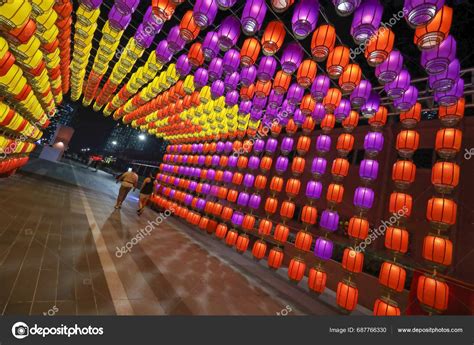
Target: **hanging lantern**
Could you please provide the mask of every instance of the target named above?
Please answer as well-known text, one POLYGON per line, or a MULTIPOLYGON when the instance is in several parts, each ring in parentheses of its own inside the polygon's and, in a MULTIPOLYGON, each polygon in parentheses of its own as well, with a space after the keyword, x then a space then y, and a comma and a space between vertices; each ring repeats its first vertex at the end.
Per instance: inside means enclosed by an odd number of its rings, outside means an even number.
POLYGON ((403 57, 399 50, 392 50, 384 61, 376 66, 375 70, 375 74, 381 84, 391 83, 399 74, 401 72, 403 65, 403 57))
POLYGON ((451 193, 454 188, 458 185, 459 181, 460 171, 460 167, 456 163, 448 162, 438 162, 433 165, 432 170, 431 181, 437 191, 441 193, 451 193))
POLYGON ((349 312, 355 309, 357 305, 358 299, 358 291, 357 287, 349 284, 353 283, 345 282, 339 282, 337 287, 336 296, 336 301, 339 307, 349 312))
POLYGON ((270 251, 268 257, 268 266, 272 269, 277 270, 281 265, 283 261, 284 254, 282 249, 278 247, 273 247, 270 251))
POLYGON ((326 95, 329 89, 330 83, 330 79, 325 75, 319 74, 321 75, 316 76, 313 83, 311 87, 311 96, 317 101, 322 101, 323 99, 326 95))
POLYGON ((395 99, 393 103, 396 108, 400 111, 407 111, 416 104, 416 102, 418 98, 418 90, 417 88, 413 86, 409 86, 400 98, 395 99))
POLYGON ((395 193, 391 193, 389 203, 389 213, 397 213, 401 217, 406 218, 410 217, 412 209, 413 201, 412 196, 408 194, 397 192, 393 192, 395 193))
MULTIPOLYGON (((316 144, 316 150, 320 155, 324 155, 325 153, 329 152, 331 145, 331 137, 327 135, 323 134, 317 137, 316 144)), ((313 163, 314 165, 314 160, 313 163)))
POLYGON ((419 147, 419 135, 417 131, 411 130, 402 130, 397 136, 396 144, 396 148, 400 156, 406 158, 410 158, 419 147))
POLYGON ((409 185, 413 183, 415 179, 416 171, 416 166, 413 162, 406 160, 401 160, 396 162, 393 166, 392 171, 392 179, 395 183, 397 187, 401 189, 405 189, 409 187, 409 185))
POLYGON ((324 261, 325 261, 329 260, 332 256, 333 250, 333 246, 334 246, 333 242, 329 240, 322 237, 320 237, 316 240, 314 248, 314 253, 316 257, 324 261))
POLYGON ((411 107, 408 111, 402 112, 400 114, 400 121, 405 128, 413 128, 417 125, 421 118, 421 105, 420 103, 416 103, 415 105, 411 107))
POLYGON ((226 51, 236 44, 240 35, 240 23, 236 17, 232 16, 227 16, 221 23, 217 31, 218 35, 219 43, 220 48, 224 51, 226 51))
POLYGON ((305 195, 311 200, 318 200, 321 196, 322 190, 322 186, 321 182, 317 181, 308 181, 306 188, 305 195))
POLYGON ((291 82, 291 75, 286 73, 283 71, 278 71, 274 79, 273 84, 273 91, 274 89, 277 94, 282 94, 286 93, 291 82))
POLYGON ((390 250, 404 254, 406 253, 408 249, 409 235, 408 231, 404 229, 396 227, 387 227, 385 235, 385 247, 390 250))
POLYGON ((204 62, 204 56, 202 51, 202 47, 201 43, 197 42, 196 42, 191 45, 191 46, 188 53, 188 59, 190 63, 193 67, 197 67, 203 64, 204 62))
POLYGON ((357 111, 353 110, 351 110, 349 114, 341 123, 346 132, 351 132, 353 131, 355 127, 357 127, 359 119, 359 115, 357 111))
POLYGON ((387 287, 392 290, 399 292, 403 291, 405 283, 406 277, 406 270, 403 268, 393 263, 388 262, 384 262, 381 267, 379 275, 379 283, 387 287))
POLYGON ((295 204, 292 202, 284 200, 282 204, 280 210, 280 215, 283 219, 287 219, 288 220, 293 219, 295 208, 295 204))
POLYGON ((311 143, 311 139, 308 137, 304 136, 300 136, 297 143, 297 153, 300 155, 304 155, 309 151, 311 143))
POLYGON ((304 88, 308 88, 313 82, 316 76, 317 69, 317 65, 315 61, 308 59, 302 62, 298 69, 297 76, 297 80, 298 84, 302 86, 304 88))
POLYGON ((237 1, 238 0, 216 0, 218 5, 220 9, 225 11, 226 10, 230 9, 237 1))
POLYGON ((451 127, 455 125, 463 118, 465 109, 465 98, 459 98, 456 104, 449 106, 445 106, 439 105, 438 116, 441 122, 446 126, 451 127))
POLYGON ((343 91, 350 92, 352 92, 355 87, 360 83, 361 79, 362 73, 361 69, 358 64, 348 64, 339 78, 339 85, 343 91))
POLYGON ((378 0, 366 0, 355 10, 350 32, 356 44, 361 44, 370 39, 375 34, 379 27, 382 19, 383 7, 378 0))
POLYGON ((372 86, 370 82, 366 80, 361 80, 359 84, 355 87, 350 96, 351 105, 354 107, 359 107, 365 104, 369 98, 372 92, 372 86))
POLYGON ((240 60, 242 65, 245 66, 249 66, 254 65, 258 58, 260 51, 261 47, 259 41, 255 38, 247 38, 244 42, 241 48, 240 53, 240 60))
POLYGON ((329 53, 326 66, 326 70, 330 78, 336 79, 340 77, 343 72, 344 68, 346 67, 349 62, 349 49, 345 46, 337 46, 329 53))
POLYGON ((197 25, 200 29, 204 29, 212 24, 217 14, 218 10, 217 2, 212 0, 197 0, 194 5, 193 10, 193 16, 195 21, 197 25))
POLYGON ((259 224, 258 233, 261 236, 265 236, 270 235, 273 225, 271 221, 267 219, 262 219, 259 224))
POLYGON ((442 230, 446 230, 450 226, 455 224, 457 215, 457 204, 452 200, 444 198, 434 197, 428 200, 426 216, 428 220, 434 228, 442 230))
POLYGON ((433 48, 437 46, 446 38, 449 33, 451 27, 453 11, 451 7, 443 6, 436 14, 432 20, 426 24, 422 26, 418 26, 415 31, 414 42, 420 50, 429 49, 433 48))
POLYGON ((152 3, 153 13, 159 22, 164 22, 170 20, 175 10, 176 6, 171 1, 167 0, 152 0, 152 3))
POLYGON ((188 43, 196 39, 200 31, 200 29, 195 20, 193 15, 193 11, 189 10, 184 15, 180 23, 180 35, 183 40, 188 43))
POLYGON ((333 175, 334 180, 339 181, 346 177, 349 171, 349 163, 347 159, 341 158, 336 158, 333 162, 331 170, 331 174, 333 175))
POLYGON ((421 64, 425 69, 428 75, 435 75, 444 71, 448 68, 449 63, 455 59, 456 55, 456 42, 452 36, 448 35, 446 39, 437 46, 431 49, 423 50, 421 56, 421 64))
MULTIPOLYGON (((304 205, 301 214, 301 221, 306 224, 310 224, 313 225, 316 223, 317 215, 317 210, 315 207, 306 205, 304 205)), ((310 243, 311 245, 311 240, 310 243)))
POLYGON ((328 188, 327 195, 326 193, 326 198, 329 203, 337 204, 342 202, 343 195, 344 193, 344 189, 343 185, 334 183, 331 183, 328 188))
POLYGON ((298 43, 292 42, 287 45, 284 50, 280 60, 281 65, 283 71, 289 74, 293 74, 297 69, 301 63, 303 58, 303 51, 301 47, 298 43))
POLYGON ((335 44, 336 36, 335 28, 331 25, 320 25, 314 32, 312 37, 311 46, 311 52, 315 60, 319 62, 323 61, 327 58, 330 51, 333 50, 335 44))
MULTIPOLYGON (((428 81, 429 79, 429 84, 431 88, 437 92, 446 92, 451 90, 455 86, 459 79, 460 73, 460 64, 458 59, 454 59, 448 66, 445 71, 435 75, 430 75, 428 81)), ((457 101, 457 96, 456 99, 448 100, 448 104, 449 103, 457 101)))
POLYGON ((380 104, 380 97, 378 93, 374 91, 372 91, 369 96, 369 97, 365 103, 361 106, 361 113, 366 117, 372 117, 379 110, 380 104))
POLYGON ((273 77, 276 71, 277 66, 277 62, 275 58, 272 56, 265 56, 260 59, 259 65, 257 71, 257 78, 262 81, 266 82, 271 80, 273 77))
POLYGON ((333 5, 334 4, 336 11, 339 15, 344 17, 349 15, 353 13, 354 10, 358 8, 361 2, 361 0, 332 0, 333 5))
POLYGON ((417 297, 420 302, 425 309, 430 312, 443 312, 448 308, 449 288, 448 284, 443 281, 430 277, 423 275, 421 275, 418 280, 417 287, 417 297))
POLYGON ((281 47, 284 41, 286 33, 283 23, 280 21, 272 21, 267 24, 261 40, 262 48, 264 55, 274 55, 281 47))
POLYGON ((238 232, 234 229, 232 229, 227 232, 227 233, 225 242, 227 246, 231 247, 235 246, 236 243, 239 236, 238 232))
POLYGON ((327 113, 333 113, 334 111, 341 101, 342 97, 341 91, 339 89, 335 88, 330 88, 327 93, 322 102, 327 113))
POLYGON ((395 38, 395 34, 390 30, 386 28, 380 28, 375 34, 375 39, 371 37, 370 41, 365 50, 365 56, 369 65, 374 67, 380 64, 386 60, 393 48, 395 38))
POLYGON ((356 208, 362 211, 366 211, 371 209, 373 205, 374 201, 374 192, 371 188, 365 187, 357 187, 354 193, 353 203, 356 208))
POLYGON ((447 266, 451 265, 452 261, 453 247, 453 243, 449 239, 442 237, 433 235, 429 235, 424 238, 422 253, 423 258, 435 264, 436 265, 447 266))
POLYGON ((443 158, 447 159, 452 158, 460 151, 462 139, 462 131, 458 129, 450 128, 444 128, 446 129, 441 129, 437 131, 436 137, 435 148, 436 152, 443 158))
POLYGON ((401 314, 400 309, 397 305, 396 302, 391 300, 382 298, 383 299, 376 299, 375 303, 374 304, 373 315, 376 316, 400 316, 401 314))
POLYGON ((404 8, 405 16, 408 22, 411 26, 416 27, 423 25, 431 21, 435 17, 436 13, 440 10, 444 3, 444 0, 405 0, 404 4, 404 8))
POLYGON ((389 97, 392 99, 397 99, 401 97, 402 97, 405 92, 410 86, 411 78, 410 74, 406 70, 402 70, 399 74, 392 82, 385 84, 384 89, 389 97))
POLYGON ((259 240, 255 242, 253 247, 252 249, 252 253, 253 257, 257 260, 262 260, 260 259, 264 258, 267 248, 267 247, 266 243, 262 240, 259 240))
POLYGON ((315 29, 318 18, 319 12, 319 1, 315 0, 302 0, 297 3, 294 9, 292 20, 292 30, 296 37, 296 38, 301 40, 305 38, 315 29))
POLYGON ((327 278, 327 274, 321 268, 317 267, 314 267, 309 270, 308 277, 308 286, 310 290, 316 293, 320 294, 324 291, 326 284, 327 278))
POLYGON ((239 235, 236 241, 235 246, 237 252, 243 254, 247 249, 250 241, 248 235, 244 234, 240 234, 242 235, 239 235))
POLYGON ((299 194, 300 186, 301 188, 301 183, 299 180, 291 178, 290 180, 289 178, 286 184, 285 190, 287 194, 291 199, 291 197, 295 197, 299 194))
POLYGON ((350 236, 357 239, 364 240, 368 237, 369 229, 369 224, 367 220, 363 218, 355 217, 354 215, 349 221, 348 228, 348 232, 349 236, 350 236))
POLYGON ((297 257, 291 259, 288 268, 288 278, 293 281, 298 282, 304 277, 304 274, 306 269, 306 265, 303 259, 297 257))
POLYGON ((266 13, 267 9, 266 4, 264 0, 251 0, 246 3, 243 10, 241 22, 242 26, 242 30, 246 36, 250 36, 255 35, 260 29, 265 18, 266 13))
POLYGON ((342 263, 342 267, 346 270, 353 273, 358 273, 362 272, 362 270, 364 259, 364 254, 361 252, 354 250, 355 249, 346 248, 343 253, 342 263))

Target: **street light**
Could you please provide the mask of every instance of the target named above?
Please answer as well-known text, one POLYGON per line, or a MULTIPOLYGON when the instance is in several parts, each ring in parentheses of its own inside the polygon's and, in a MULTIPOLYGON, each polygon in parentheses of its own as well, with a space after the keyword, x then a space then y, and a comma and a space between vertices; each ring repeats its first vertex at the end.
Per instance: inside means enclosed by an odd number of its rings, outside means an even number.
POLYGON ((143 134, 139 134, 138 138, 140 139, 138 140, 144 141, 146 138, 147 137, 143 134))
POLYGON ((112 141, 112 145, 117 145, 117 141, 112 141))

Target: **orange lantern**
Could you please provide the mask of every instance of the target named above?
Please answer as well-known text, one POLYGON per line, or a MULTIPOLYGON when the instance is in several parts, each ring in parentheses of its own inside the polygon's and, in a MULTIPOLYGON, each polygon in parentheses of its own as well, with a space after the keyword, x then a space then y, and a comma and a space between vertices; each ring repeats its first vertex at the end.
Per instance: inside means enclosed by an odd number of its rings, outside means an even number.
POLYGON ((227 197, 227 201, 234 203, 236 202, 239 193, 238 192, 238 191, 232 189, 228 191, 227 197))
POLYGON ((353 286, 348 282, 339 282, 337 286, 336 299, 338 306, 345 310, 350 312, 350 311, 354 310, 357 305, 358 297, 358 291, 357 287, 353 286))
POLYGON ((438 197, 434 197, 428 200, 426 216, 427 218, 434 227, 443 230, 454 224, 455 224, 457 215, 457 204, 452 200, 444 198, 438 197))
POLYGON ((261 98, 267 97, 270 93, 272 85, 272 83, 270 80, 266 81, 258 80, 255 85, 255 95, 256 97, 261 98))
POLYGON ((436 264, 445 266, 449 266, 452 261, 453 247, 453 243, 449 239, 442 237, 433 235, 429 235, 424 238, 422 253, 423 258, 436 264))
POLYGON ((331 174, 332 174, 335 180, 341 180, 345 177, 346 177, 349 171, 349 162, 347 159, 343 158, 336 158, 333 162, 331 170, 331 174))
POLYGON ((191 45, 191 46, 188 53, 188 59, 192 66, 196 67, 201 66, 204 62, 204 56, 201 43, 197 42, 196 42, 191 45))
POLYGON ((267 182, 267 177, 263 175, 258 175, 255 180, 255 181, 254 185, 257 190, 264 190, 266 186, 267 182))
MULTIPOLYGON (((237 161, 237 167, 240 169, 246 169, 248 164, 248 157, 244 156, 239 156, 238 160, 237 161)), ((235 177, 235 172, 234 175, 235 177)), ((240 183, 239 184, 240 186, 240 183)))
POLYGON ((242 224, 242 229, 246 230, 247 231, 252 231, 254 228, 256 220, 255 217, 249 214, 246 214, 243 219, 242 224))
POLYGON ((301 221, 306 224, 314 225, 316 223, 317 217, 317 208, 312 206, 306 205, 304 206, 303 206, 301 214, 301 221))
POLYGON ((352 151, 354 143, 354 136, 348 133, 344 133, 340 135, 339 135, 337 140, 336 147, 337 150, 340 155, 345 157, 346 156, 352 151))
POLYGON ((305 136, 300 136, 297 142, 297 147, 296 147, 298 154, 303 155, 304 155, 308 152, 310 148, 311 140, 309 137, 305 136))
POLYGON ((393 48, 395 38, 395 34, 389 29, 385 27, 380 27, 373 37, 371 37, 367 46, 365 50, 365 56, 369 65, 374 67, 385 61, 389 54, 393 48))
POLYGON ((303 98, 300 105, 300 110, 302 111, 303 115, 308 116, 314 111, 316 105, 316 101, 314 100, 310 94, 306 94, 303 98))
POLYGON ((352 132, 355 127, 357 127, 359 119, 359 115, 357 111, 353 110, 351 110, 349 114, 341 123, 344 129, 348 132, 352 132))
POLYGON ((285 219, 289 220, 293 218, 295 209, 295 205, 293 202, 287 201, 286 200, 282 202, 282 205, 280 209, 280 216, 285 219))
POLYGON ((447 106, 439 106, 438 112, 438 116, 441 122, 446 126, 451 127, 455 125, 463 118, 465 109, 465 98, 459 98, 455 105, 447 106))
POLYGON ((423 275, 419 277, 417 288, 417 297, 420 302, 424 308, 430 312, 441 312, 446 310, 448 306, 449 290, 448 284, 443 281, 423 275))
POLYGON ((403 130, 397 135, 396 144, 396 148, 401 157, 407 158, 411 157, 416 150, 418 149, 419 145, 419 135, 417 131, 411 130, 403 130))
POLYGON ((260 51, 261 47, 259 42, 256 38, 252 37, 248 38, 244 41, 240 51, 240 60, 242 65, 245 66, 249 66, 254 65, 258 58, 260 51))
POLYGON ((281 133, 282 127, 277 121, 273 121, 271 125, 271 133, 273 137, 279 137, 277 136, 281 133))
POLYGON ((326 95, 323 99, 322 103, 324 106, 327 113, 333 113, 335 109, 339 104, 342 98, 342 95, 340 90, 335 88, 330 88, 327 93, 326 95))
POLYGON ((250 100, 253 98, 255 91, 255 85, 253 84, 248 85, 250 86, 243 86, 242 84, 240 91, 240 96, 242 100, 250 100))
POLYGON ((198 227, 202 230, 205 231, 207 227, 209 222, 209 218, 205 217, 201 217, 201 219, 200 219, 198 227))
POLYGON ((302 130, 304 134, 308 135, 309 134, 314 130, 316 122, 315 121, 311 116, 307 116, 303 122, 302 126, 302 130))
POLYGON ((281 243, 285 243, 287 241, 289 234, 289 229, 286 225, 279 223, 275 228, 274 235, 273 233, 273 238, 277 241, 281 243))
POLYGON ((297 233, 295 240, 295 248, 305 252, 310 251, 313 237, 310 233, 304 230, 303 230, 297 233))
POLYGON ((347 248, 346 248, 343 253, 342 266, 345 270, 350 271, 348 272, 358 273, 362 272, 362 270, 364 259, 364 254, 361 252, 353 249, 347 248))
POLYGON ((152 4, 153 14, 157 17, 162 21, 168 21, 172 16, 175 10, 176 6, 172 1, 166 0, 152 0, 152 4))
POLYGON ((240 253, 244 253, 247 249, 250 241, 248 236, 246 234, 242 234, 238 236, 238 237, 235 244, 236 251, 240 253))
POLYGON ((315 60, 319 62, 325 60, 330 52, 334 47, 336 39, 336 35, 335 28, 331 25, 320 25, 314 32, 312 37, 311 46, 311 52, 315 60))
POLYGON ((349 48, 345 46, 337 46, 329 53, 326 66, 326 70, 330 78, 336 79, 340 77, 348 63, 349 63, 349 57, 350 55, 349 48))
POLYGON ((325 288, 327 279, 327 274, 320 268, 314 267, 309 270, 308 277, 308 286, 310 290, 314 292, 319 294, 323 292, 325 288))
POLYGON ((375 130, 379 129, 385 125, 387 121, 388 110, 387 108, 383 106, 379 106, 379 108, 377 111, 368 121, 371 127, 375 129, 375 130))
POLYGON ((196 39, 200 31, 199 27, 196 23, 194 19, 193 12, 192 10, 188 10, 183 16, 179 26, 180 28, 180 35, 183 40, 189 43, 190 42, 196 39))
POLYGON ((283 261, 284 254, 282 249, 278 247, 273 247, 270 251, 268 257, 268 266, 273 269, 276 270, 280 267, 283 261))
POLYGON ((306 269, 306 265, 303 259, 297 257, 291 259, 289 264, 288 271, 288 276, 290 280, 297 282, 301 281, 304 275, 306 269))
POLYGON ((400 113, 400 121, 405 128, 413 128, 417 125, 421 118, 421 104, 417 102, 414 106, 411 107, 408 111, 400 113))
POLYGON ((400 313, 400 308, 396 305, 394 301, 388 300, 376 299, 374 306, 373 313, 374 316, 400 316, 401 312, 400 313))
POLYGON ((227 234, 227 225, 223 223, 221 223, 217 226, 215 234, 217 236, 216 237, 222 240, 227 234))
POLYGON ((393 251, 398 252, 404 254, 407 252, 408 248, 409 234, 407 230, 401 228, 395 227, 387 227, 385 235, 385 247, 393 251))
POLYGON ((299 180, 292 178, 287 181, 285 190, 288 196, 291 197, 296 197, 299 193, 301 185, 301 183, 299 180))
POLYGON ((286 73, 282 70, 281 70, 276 73, 273 83, 273 90, 278 94, 284 94, 287 92, 291 82, 291 75, 286 73))
POLYGON ((439 155, 443 158, 448 159, 453 157, 460 151, 462 139, 462 131, 458 129, 450 128, 445 128, 437 131, 435 145, 435 149, 439 155))
POLYGON ((238 230, 232 229, 228 231, 226 237, 226 245, 230 247, 234 246, 236 243, 239 236, 239 235, 237 231, 238 230))
POLYGON ((408 194, 398 192, 394 192, 390 195, 389 210, 390 213, 397 213, 401 217, 408 218, 411 214, 413 203, 412 196, 408 194))
POLYGON ((253 247, 252 249, 252 253, 253 257, 257 260, 262 260, 260 259, 264 258, 267 248, 267 247, 266 243, 262 240, 259 240, 255 242, 253 247))
POLYGON ((262 236, 266 236, 270 234, 272 230, 273 226, 272 222, 270 220, 266 219, 262 219, 259 224, 258 233, 262 236))
POLYGON ((292 163, 291 169, 294 176, 298 176, 302 174, 304 170, 305 166, 305 159, 301 157, 294 157, 292 163))
POLYGON ((293 118, 289 119, 287 124, 286 127, 286 132, 291 136, 295 134, 297 132, 298 128, 298 127, 293 119, 291 119, 293 118))
POLYGON ((344 192, 344 188, 341 184, 331 183, 328 188, 328 190, 326 196, 327 201, 331 203, 338 203, 342 202, 342 200, 344 192))
POLYGON ((281 21, 272 21, 267 24, 261 40, 262 48, 264 55, 274 55, 281 47, 283 43, 285 38, 286 32, 284 25, 281 21))
POLYGON ((364 240, 367 238, 369 230, 369 222, 365 219, 354 216, 349 220, 348 229, 348 235, 352 237, 357 239, 364 240))
POLYGON ((225 199, 227 198, 228 190, 227 188, 223 187, 219 187, 218 194, 218 198, 221 199, 225 199))
POLYGON ((352 92, 356 86, 360 83, 362 74, 362 70, 358 64, 348 64, 339 78, 339 85, 343 91, 348 92, 352 92))
POLYGON ((221 216, 222 219, 226 221, 230 220, 232 216, 233 212, 233 209, 231 207, 225 206, 222 211, 221 216))
POLYGON ((270 197, 266 199, 265 206, 264 208, 267 214, 274 214, 276 211, 278 205, 278 201, 276 198, 270 197))
POLYGON ((396 162, 393 166, 392 171, 392 179, 399 188, 403 189, 407 188, 410 184, 414 182, 416 173, 416 166, 413 162, 405 160, 401 160, 396 162))
POLYGON ((270 186, 270 190, 276 193, 278 193, 282 191, 284 181, 283 178, 276 176, 274 176, 271 181, 270 186))
POLYGON ((417 27, 415 31, 414 42, 420 50, 425 50, 437 47, 448 35, 451 27, 452 21, 453 12, 452 8, 447 6, 443 6, 436 14, 427 24, 417 27))
POLYGON ((260 169, 263 171, 261 172, 266 172, 270 170, 272 165, 273 160, 272 159, 271 157, 265 156, 264 158, 263 156, 260 162, 260 169))
POLYGON ((406 277, 406 270, 403 268, 393 263, 388 262, 384 262, 381 267, 379 275, 379 283, 387 287, 392 290, 399 292, 403 291, 405 283, 406 277))
MULTIPOLYGON (((241 184, 243 180, 243 174, 239 172, 234 172, 232 179, 232 182, 233 184, 238 186, 241 185, 241 184)), ((244 156, 239 157, 240 158, 244 156)))
POLYGON ((438 162, 433 165, 431 179, 432 183, 437 191, 441 193, 450 193, 458 185, 459 181, 460 171, 460 167, 456 163, 448 162, 438 162))
POLYGON ((297 73, 297 83, 304 88, 308 88, 313 82, 316 76, 317 70, 317 63, 311 59, 307 59, 302 62, 298 68, 297 73))

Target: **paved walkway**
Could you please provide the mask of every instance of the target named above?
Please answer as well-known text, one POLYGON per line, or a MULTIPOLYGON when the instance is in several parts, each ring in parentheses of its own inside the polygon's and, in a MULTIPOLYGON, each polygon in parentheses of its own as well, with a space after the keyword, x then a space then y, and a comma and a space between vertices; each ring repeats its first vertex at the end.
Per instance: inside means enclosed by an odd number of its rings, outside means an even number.
POLYGON ((302 290, 288 283, 286 279, 257 264, 248 256, 242 256, 177 219, 170 217, 152 230, 151 234, 134 245, 129 252, 116 256, 117 247, 122 247, 159 215, 148 208, 140 218, 136 214, 137 193, 131 193, 119 212, 113 208, 118 187, 112 176, 102 172, 94 172, 72 162, 53 163, 41 160, 33 160, 21 172, 10 178, 0 180, 0 314, 114 315, 275 315, 285 309, 291 309, 290 314, 337 314, 334 303, 323 303, 302 290))

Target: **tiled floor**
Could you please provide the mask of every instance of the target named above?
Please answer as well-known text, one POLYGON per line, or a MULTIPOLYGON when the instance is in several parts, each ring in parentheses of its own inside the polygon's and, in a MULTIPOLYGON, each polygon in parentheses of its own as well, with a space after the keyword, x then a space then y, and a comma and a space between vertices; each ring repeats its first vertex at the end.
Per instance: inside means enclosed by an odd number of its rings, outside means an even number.
POLYGON ((257 265, 249 257, 243 256, 174 218, 168 218, 132 247, 129 253, 117 256, 116 252, 159 215, 154 210, 148 210, 139 218, 135 213, 137 194, 130 194, 121 211, 115 211, 113 207, 118 187, 111 175, 101 172, 93 172, 71 162, 56 163, 34 160, 14 177, 0 180, 0 314, 87 314, 160 315, 164 314, 223 315, 274 315, 289 306, 292 314, 334 314, 338 311, 327 304, 318 301, 262 266, 257 265))

